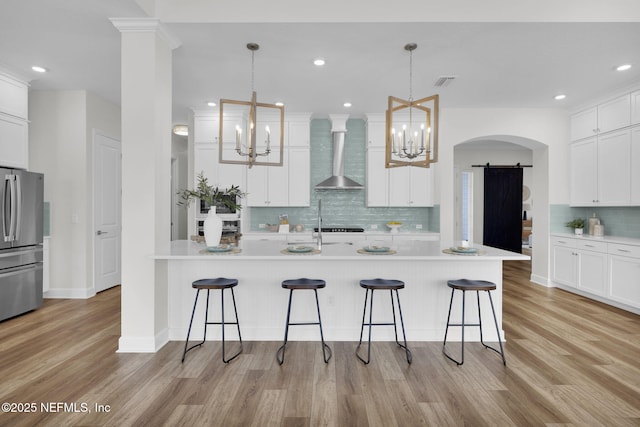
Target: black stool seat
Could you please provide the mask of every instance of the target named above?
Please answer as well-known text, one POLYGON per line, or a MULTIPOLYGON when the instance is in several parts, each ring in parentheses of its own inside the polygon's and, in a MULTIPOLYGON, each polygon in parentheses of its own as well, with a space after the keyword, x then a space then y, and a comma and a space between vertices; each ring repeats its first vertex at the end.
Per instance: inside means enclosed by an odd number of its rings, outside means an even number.
POLYGON ((445 333, 442 350, 444 355, 459 366, 464 363, 464 352, 465 326, 478 326, 480 331, 480 342, 486 348, 492 350, 501 355, 503 363, 506 367, 506 361, 505 357, 496 315, 491 295, 491 291, 496 290, 497 286, 493 282, 481 280, 459 279, 447 281, 447 285, 452 289, 445 333), (480 291, 486 292, 491 306, 494 321, 500 349, 497 349, 484 343, 483 336, 482 319, 480 305, 480 291), (462 328, 461 343, 461 359, 457 360, 447 353, 446 348, 447 337, 449 326, 458 326, 462 328), (465 291, 475 291, 476 295, 478 311, 478 323, 465 323, 465 291), (462 316, 461 323, 450 323, 450 317, 455 290, 462 291, 462 316))
POLYGON ((316 279, 301 278, 297 279, 286 280, 282 282, 282 288, 291 290, 296 289, 318 289, 326 287, 326 283, 324 280, 316 279))
POLYGON ((210 278, 200 279, 192 282, 192 288, 197 290, 190 322, 186 340, 182 358, 183 363, 187 352, 197 347, 201 347, 206 340, 207 328, 208 325, 221 325, 222 343, 222 359, 225 364, 234 359, 242 353, 243 347, 234 292, 233 288, 238 285, 238 279, 220 278, 210 278), (207 294, 206 299, 204 332, 202 341, 188 348, 189 339, 198 299, 199 294, 201 290, 206 290, 207 294), (225 325, 236 325, 240 344, 239 350, 232 356, 227 359, 225 348, 225 325), (208 322, 209 304, 209 298, 211 290, 221 290, 221 322, 208 322), (226 289, 230 289, 232 298, 235 317, 235 322, 225 322, 224 293, 226 289))
POLYGON ((459 290, 476 291, 488 291, 496 289, 496 284, 492 282, 481 280, 457 279, 459 280, 449 280, 447 283, 450 288, 459 290))
POLYGON ((399 289, 403 289, 405 285, 403 281, 390 279, 374 278, 376 279, 364 279, 360 281, 360 286, 366 290, 364 304, 360 338, 359 343, 356 349, 356 355, 365 365, 370 363, 371 341, 372 326, 394 326, 395 340, 398 346, 405 350, 408 364, 412 363, 412 355, 407 346, 406 336, 404 326, 398 291, 399 289), (373 306, 373 296, 375 290, 389 290, 391 299, 393 322, 387 323, 373 323, 373 318, 372 314, 373 306), (367 360, 360 356, 359 351, 362 341, 364 326, 368 326, 368 337, 367 360), (398 337, 394 300, 393 296, 394 290, 395 292, 403 337, 403 344, 399 342, 398 337), (367 304, 369 293, 371 293, 371 298, 369 304, 369 322, 365 323, 367 304))
POLYGON ((368 279, 359 281, 362 288, 374 290, 395 290, 404 288, 404 282, 397 280, 393 280, 377 278, 375 279, 368 279))
POLYGON ((296 279, 284 280, 281 284, 282 288, 290 290, 285 330, 284 342, 279 348, 276 353, 276 358, 281 366, 284 362, 285 353, 288 337, 289 326, 294 325, 319 325, 324 362, 327 363, 332 356, 331 348, 325 343, 323 333, 317 290, 326 287, 326 281, 319 279, 300 278, 296 279), (318 322, 290 322, 290 316, 293 293, 294 290, 314 290, 317 309, 318 322))
POLYGON ((201 279, 197 280, 192 283, 192 287, 195 289, 226 289, 234 287, 238 285, 238 279, 218 278, 208 278, 206 279, 201 279))

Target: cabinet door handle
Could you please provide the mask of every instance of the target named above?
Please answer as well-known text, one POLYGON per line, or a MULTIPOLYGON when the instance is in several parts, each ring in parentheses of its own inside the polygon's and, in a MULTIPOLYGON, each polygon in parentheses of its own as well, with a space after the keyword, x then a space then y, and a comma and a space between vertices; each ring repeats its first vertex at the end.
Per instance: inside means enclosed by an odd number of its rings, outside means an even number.
POLYGON ((630 250, 620 249, 616 249, 620 252, 627 253, 631 252, 630 250))
POLYGON ((585 247, 594 247, 594 246, 589 244, 585 244, 585 247))

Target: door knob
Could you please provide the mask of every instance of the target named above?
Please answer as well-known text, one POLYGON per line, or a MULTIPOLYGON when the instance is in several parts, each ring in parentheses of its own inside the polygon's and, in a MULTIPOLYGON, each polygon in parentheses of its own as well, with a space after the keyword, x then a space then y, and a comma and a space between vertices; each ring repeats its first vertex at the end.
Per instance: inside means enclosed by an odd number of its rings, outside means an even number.
POLYGON ((108 232, 105 232, 101 230, 98 230, 96 233, 97 235, 108 234, 108 232))

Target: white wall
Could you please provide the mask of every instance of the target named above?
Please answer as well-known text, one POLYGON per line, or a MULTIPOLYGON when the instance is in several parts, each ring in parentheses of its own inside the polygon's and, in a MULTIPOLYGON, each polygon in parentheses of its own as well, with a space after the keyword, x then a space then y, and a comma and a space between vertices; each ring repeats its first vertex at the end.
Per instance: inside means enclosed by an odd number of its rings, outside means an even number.
POLYGON ((93 201, 91 193, 91 149, 94 129, 100 129, 108 135, 118 139, 120 134, 120 112, 119 108, 86 91, 31 91, 29 96, 30 130, 30 164, 32 170, 45 173, 45 200, 50 202, 51 239, 50 254, 50 288, 47 297, 86 298, 95 294, 93 287, 93 258, 92 235, 93 201))

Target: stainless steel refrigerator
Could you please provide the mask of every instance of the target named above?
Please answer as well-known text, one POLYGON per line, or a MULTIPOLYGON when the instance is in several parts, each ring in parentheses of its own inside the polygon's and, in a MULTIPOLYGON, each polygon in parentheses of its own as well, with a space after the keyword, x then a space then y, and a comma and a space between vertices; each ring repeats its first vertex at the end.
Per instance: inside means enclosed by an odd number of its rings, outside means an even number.
POLYGON ((43 246, 43 202, 44 180, 43 174, 24 171, 0 168, 0 227, 2 231, 0 238, 0 321, 4 320, 40 307, 43 299, 43 246))

